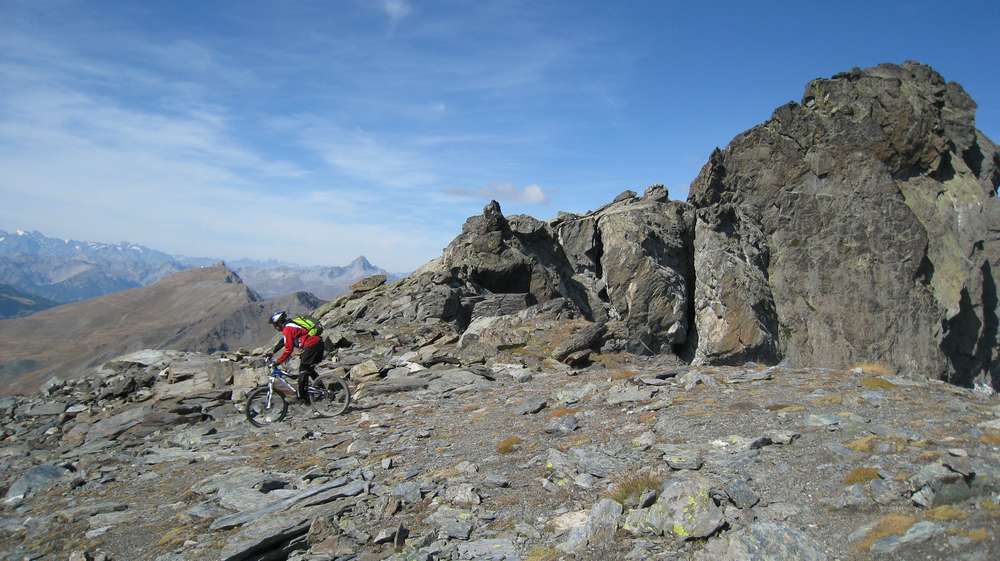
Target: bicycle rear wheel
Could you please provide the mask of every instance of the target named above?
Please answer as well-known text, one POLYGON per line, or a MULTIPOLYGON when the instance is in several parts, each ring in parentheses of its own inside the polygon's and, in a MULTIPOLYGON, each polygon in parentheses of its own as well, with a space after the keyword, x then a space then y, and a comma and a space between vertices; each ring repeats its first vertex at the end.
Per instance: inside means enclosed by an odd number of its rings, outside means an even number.
POLYGON ((283 420, 287 413, 288 403, 280 391, 272 391, 269 404, 268 399, 269 387, 263 386, 253 390, 248 394, 245 411, 248 421, 255 426, 262 427, 283 420))
POLYGON ((309 394, 313 410, 323 416, 336 416, 347 410, 351 402, 350 390, 346 382, 341 378, 332 374, 326 374, 318 377, 309 388, 309 394))

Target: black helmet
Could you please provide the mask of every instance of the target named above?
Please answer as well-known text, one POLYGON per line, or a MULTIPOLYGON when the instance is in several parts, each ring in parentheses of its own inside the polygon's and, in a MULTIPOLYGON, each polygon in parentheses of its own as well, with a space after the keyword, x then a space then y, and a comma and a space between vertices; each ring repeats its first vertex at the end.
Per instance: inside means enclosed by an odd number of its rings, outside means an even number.
POLYGON ((287 321, 287 315, 285 311, 279 311, 270 316, 270 323, 275 326, 279 326, 285 324, 287 321))

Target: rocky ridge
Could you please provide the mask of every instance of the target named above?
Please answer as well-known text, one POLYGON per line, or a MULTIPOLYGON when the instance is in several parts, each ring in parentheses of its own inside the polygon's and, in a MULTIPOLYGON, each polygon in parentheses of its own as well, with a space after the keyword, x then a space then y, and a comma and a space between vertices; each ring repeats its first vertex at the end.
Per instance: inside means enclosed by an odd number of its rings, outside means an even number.
POLYGON ((459 334, 512 321, 504 317, 522 310, 561 310, 605 327, 590 346, 605 352, 669 353, 693 364, 740 364, 749 360, 773 364, 785 359, 798 366, 842 367, 865 360, 884 361, 908 376, 946 380, 991 391, 1000 385, 998 311, 994 271, 1000 252, 1000 205, 995 194, 1000 178, 1000 149, 974 127, 975 104, 957 83, 947 83, 929 67, 912 62, 853 71, 810 83, 801 102, 779 107, 770 120, 736 137, 725 150, 717 150, 693 183, 688 202, 670 201, 665 187, 652 185, 642 196, 626 190, 609 204, 585 215, 563 214, 547 223, 528 216, 504 216, 495 201, 469 220, 441 256, 402 281, 361 295, 346 295, 322 311, 328 324, 400 324, 431 319, 446 322, 459 334))
POLYGON ((186 268, 169 255, 140 245, 124 242, 113 244, 50 238, 39 232, 6 232, 0 229, 0 283, 9 284, 23 291, 50 299, 59 303, 73 302, 150 284, 186 268))
MULTIPOLYGON (((260 380, 263 357, 258 351, 210 355, 149 350, 117 358, 84 379, 47 382, 39 395, 0 399, 4 421, 0 443, 0 549, 8 559, 53 558, 162 561, 227 560, 472 559, 506 561, 639 559, 736 561, 758 554, 775 561, 835 559, 993 559, 1000 551, 1000 406, 996 398, 936 381, 913 381, 874 363, 843 370, 793 368, 784 365, 688 366, 666 356, 598 355, 588 368, 572 368, 548 356, 503 352, 494 360, 479 363, 442 324, 408 332, 390 328, 345 334, 321 371, 348 374, 360 397, 347 414, 318 419, 302 404, 293 404, 288 421, 262 430, 250 426, 240 410, 245 392, 260 380)), ((547 330, 545 344, 556 350, 567 338, 547 330)))

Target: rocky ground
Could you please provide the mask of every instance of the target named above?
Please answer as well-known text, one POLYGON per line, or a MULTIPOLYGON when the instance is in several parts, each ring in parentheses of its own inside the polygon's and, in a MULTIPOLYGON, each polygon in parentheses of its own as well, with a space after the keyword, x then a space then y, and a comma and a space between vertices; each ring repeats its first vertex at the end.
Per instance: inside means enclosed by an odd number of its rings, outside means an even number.
POLYGON ((244 389, 257 381, 259 358, 147 351, 109 364, 95 376, 68 384, 53 382, 38 396, 0 400, 4 425, 0 451, 0 481, 6 498, 0 511, 0 548, 4 559, 227 560, 469 559, 507 561, 646 559, 743 560, 929 559, 984 560, 1000 558, 1000 399, 938 382, 913 381, 872 363, 845 370, 796 369, 779 366, 692 367, 666 357, 646 358, 623 354, 593 354, 590 366, 575 368, 531 352, 531 345, 497 355, 496 360, 469 362, 454 337, 428 336, 405 352, 392 352, 401 335, 369 334, 369 346, 341 349, 326 367, 343 368, 365 387, 357 404, 339 418, 315 418, 304 404, 293 405, 286 421, 265 429, 253 428, 238 409, 244 389))

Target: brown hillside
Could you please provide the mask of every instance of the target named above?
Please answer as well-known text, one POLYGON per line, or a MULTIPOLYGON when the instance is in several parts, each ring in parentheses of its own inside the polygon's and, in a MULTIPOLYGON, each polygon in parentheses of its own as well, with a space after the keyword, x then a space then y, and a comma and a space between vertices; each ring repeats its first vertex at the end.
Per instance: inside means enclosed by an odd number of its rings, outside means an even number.
POLYGON ((319 302, 309 294, 298 294, 275 301, 263 301, 232 271, 221 264, 216 266, 182 271, 150 286, 123 291, 87 301, 61 306, 24 318, 0 321, 0 394, 31 392, 51 376, 69 378, 114 356, 145 348, 158 348, 209 352, 259 343, 272 336, 264 319, 271 308, 284 306, 295 311, 314 308, 319 302))

